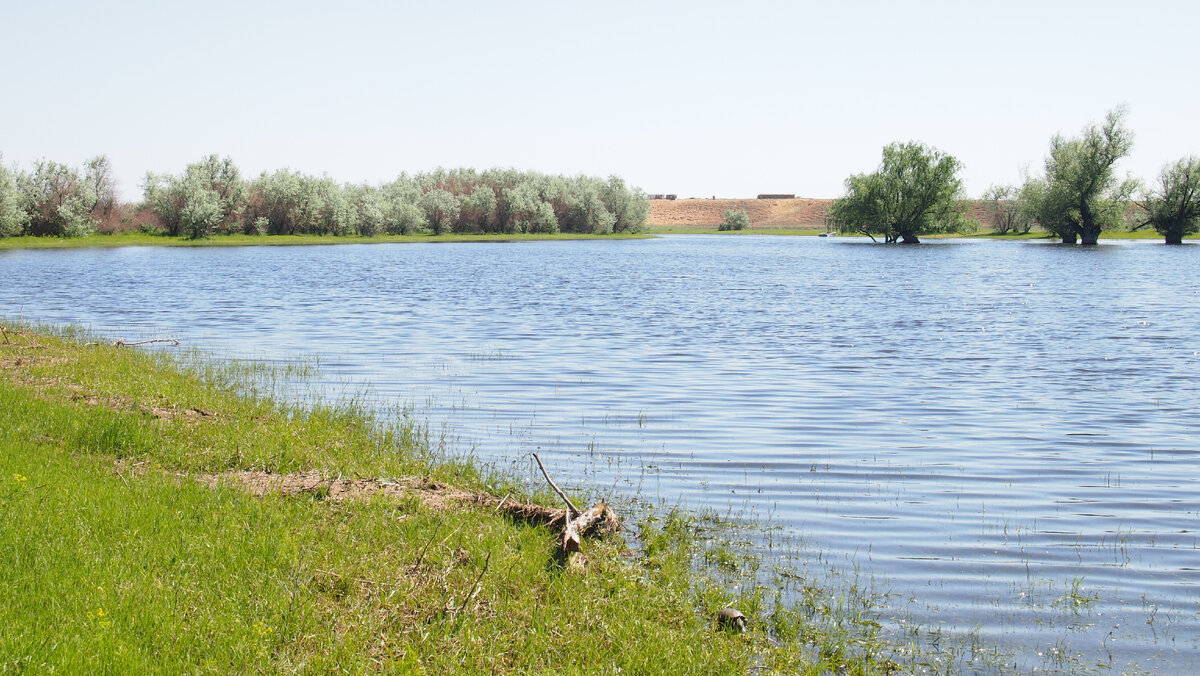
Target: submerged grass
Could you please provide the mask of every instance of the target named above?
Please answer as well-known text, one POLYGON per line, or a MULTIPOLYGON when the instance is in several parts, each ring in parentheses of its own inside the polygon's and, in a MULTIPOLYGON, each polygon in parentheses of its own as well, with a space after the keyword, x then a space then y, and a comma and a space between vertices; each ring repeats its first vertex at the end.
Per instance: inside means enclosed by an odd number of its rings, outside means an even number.
POLYGON ((679 513, 648 519, 635 528, 643 547, 634 555, 620 538, 585 542, 588 570, 573 572, 555 562, 552 533, 467 504, 443 508, 412 499, 325 500, 321 494, 255 497, 230 483, 209 487, 192 476, 244 469, 283 473, 308 469, 343 478, 420 476, 505 495, 518 490, 468 464, 440 457, 411 422, 383 423, 355 405, 299 407, 278 403, 256 369, 87 342, 86 335, 9 325, 0 340, 0 622, 0 672, 333 672, 744 673, 748 671, 870 673, 894 668, 858 606, 836 622, 837 603, 811 597, 790 607, 767 603, 772 592, 756 582, 732 590, 720 576, 705 574, 705 557, 728 574, 757 574, 755 559, 706 550, 695 518, 679 513), (718 631, 712 614, 731 600, 752 618, 746 635, 718 631))

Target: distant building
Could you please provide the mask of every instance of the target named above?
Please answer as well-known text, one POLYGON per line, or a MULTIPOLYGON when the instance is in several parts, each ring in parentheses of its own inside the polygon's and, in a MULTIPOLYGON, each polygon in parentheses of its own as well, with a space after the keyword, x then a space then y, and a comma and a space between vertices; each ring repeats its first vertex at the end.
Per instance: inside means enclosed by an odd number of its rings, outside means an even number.
POLYGON ((677 194, 647 194, 647 198, 651 200, 673 200, 677 199, 677 194))
POLYGON ((795 199, 795 194, 759 194, 756 199, 795 199))

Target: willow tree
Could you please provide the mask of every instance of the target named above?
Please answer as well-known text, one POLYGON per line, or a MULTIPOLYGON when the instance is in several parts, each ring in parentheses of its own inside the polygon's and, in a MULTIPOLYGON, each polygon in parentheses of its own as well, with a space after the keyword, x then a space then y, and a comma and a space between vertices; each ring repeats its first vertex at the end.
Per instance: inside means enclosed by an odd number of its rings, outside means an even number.
POLYGON ((109 158, 102 154, 88 160, 85 164, 85 180, 95 199, 92 209, 92 216, 101 223, 107 223, 118 206, 118 201, 116 191, 116 182, 109 158))
POLYGON ((1127 207, 1137 187, 1136 180, 1118 180, 1114 166, 1118 160, 1128 155, 1132 147, 1133 133, 1124 127, 1124 108, 1108 112, 1104 125, 1088 125, 1080 137, 1067 139, 1058 134, 1052 139, 1050 153, 1046 159, 1044 177, 1030 179, 1021 192, 1029 201, 1031 212, 1039 225, 1060 238, 1063 243, 1074 243, 1078 240, 1082 245, 1095 245, 1102 230, 1119 227, 1125 223, 1127 207))
POLYGON ((41 236, 78 237, 89 235, 95 230, 96 222, 91 214, 95 201, 95 196, 77 170, 66 165, 51 161, 40 160, 35 163, 33 172, 20 172, 16 178, 16 183, 22 199, 22 209, 28 219, 25 228, 26 234, 41 236))
POLYGON ((1146 214, 1146 220, 1136 227, 1151 226, 1164 238, 1166 244, 1181 244, 1184 236, 1200 233, 1200 158, 1188 157, 1166 166, 1160 174, 1158 186, 1145 196, 1141 205, 1146 214))
POLYGON ((143 181, 144 202, 164 223, 167 233, 173 236, 185 235, 194 238, 203 238, 219 232, 232 232, 241 229, 242 215, 246 207, 247 189, 236 166, 230 157, 221 158, 214 154, 186 166, 182 176, 148 173, 143 181))
POLYGON ((993 232, 1002 235, 1011 233, 1026 234, 1032 229, 1033 221, 1019 188, 1011 185, 992 185, 982 196, 981 200, 985 211, 990 218, 993 232))
POLYGON ((874 239, 881 235, 887 243, 916 244, 920 235, 961 232, 969 228, 962 201, 962 183, 957 174, 961 166, 957 158, 916 142, 890 144, 884 148, 880 166, 874 173, 853 175, 846 179, 847 195, 835 201, 829 211, 829 222, 841 232, 866 235, 874 239))
POLYGON ((22 205, 22 196, 18 189, 13 173, 3 165, 3 156, 0 154, 0 237, 8 237, 21 235, 29 218, 22 205))

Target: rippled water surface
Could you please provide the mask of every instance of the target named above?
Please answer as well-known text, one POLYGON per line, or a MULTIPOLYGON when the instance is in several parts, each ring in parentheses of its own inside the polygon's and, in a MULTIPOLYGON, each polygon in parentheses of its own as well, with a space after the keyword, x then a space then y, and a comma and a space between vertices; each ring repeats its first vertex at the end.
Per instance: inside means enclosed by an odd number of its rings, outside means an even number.
POLYGON ((1200 277, 1200 247, 1122 241, 1088 249, 1039 243, 944 240, 915 247, 886 246, 839 238, 677 236, 653 240, 184 249, 0 251, 0 315, 89 325, 116 338, 156 337, 164 331, 223 354, 275 357, 319 354, 330 381, 366 384, 381 407, 408 402, 466 451, 501 466, 528 468, 527 452, 536 448, 562 473, 584 462, 588 491, 750 515, 803 537, 826 556, 867 571, 913 605, 902 610, 907 622, 968 632, 1020 651, 1074 650, 1084 662, 1182 672, 1200 662, 1200 433, 1200 277))

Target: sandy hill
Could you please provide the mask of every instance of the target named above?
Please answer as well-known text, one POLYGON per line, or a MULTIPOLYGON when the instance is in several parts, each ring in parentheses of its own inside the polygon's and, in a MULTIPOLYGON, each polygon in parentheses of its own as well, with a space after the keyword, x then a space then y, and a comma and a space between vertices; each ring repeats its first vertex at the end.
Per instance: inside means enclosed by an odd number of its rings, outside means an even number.
MULTIPOLYGON (((754 228, 789 228, 824 229, 827 209, 833 200, 823 199, 795 198, 791 199, 697 199, 651 200, 647 223, 652 226, 689 226, 693 227, 716 226, 723 222, 727 210, 745 209, 754 228)), ((971 199, 968 203, 968 216, 977 220, 986 226, 991 224, 982 203, 971 199)))

